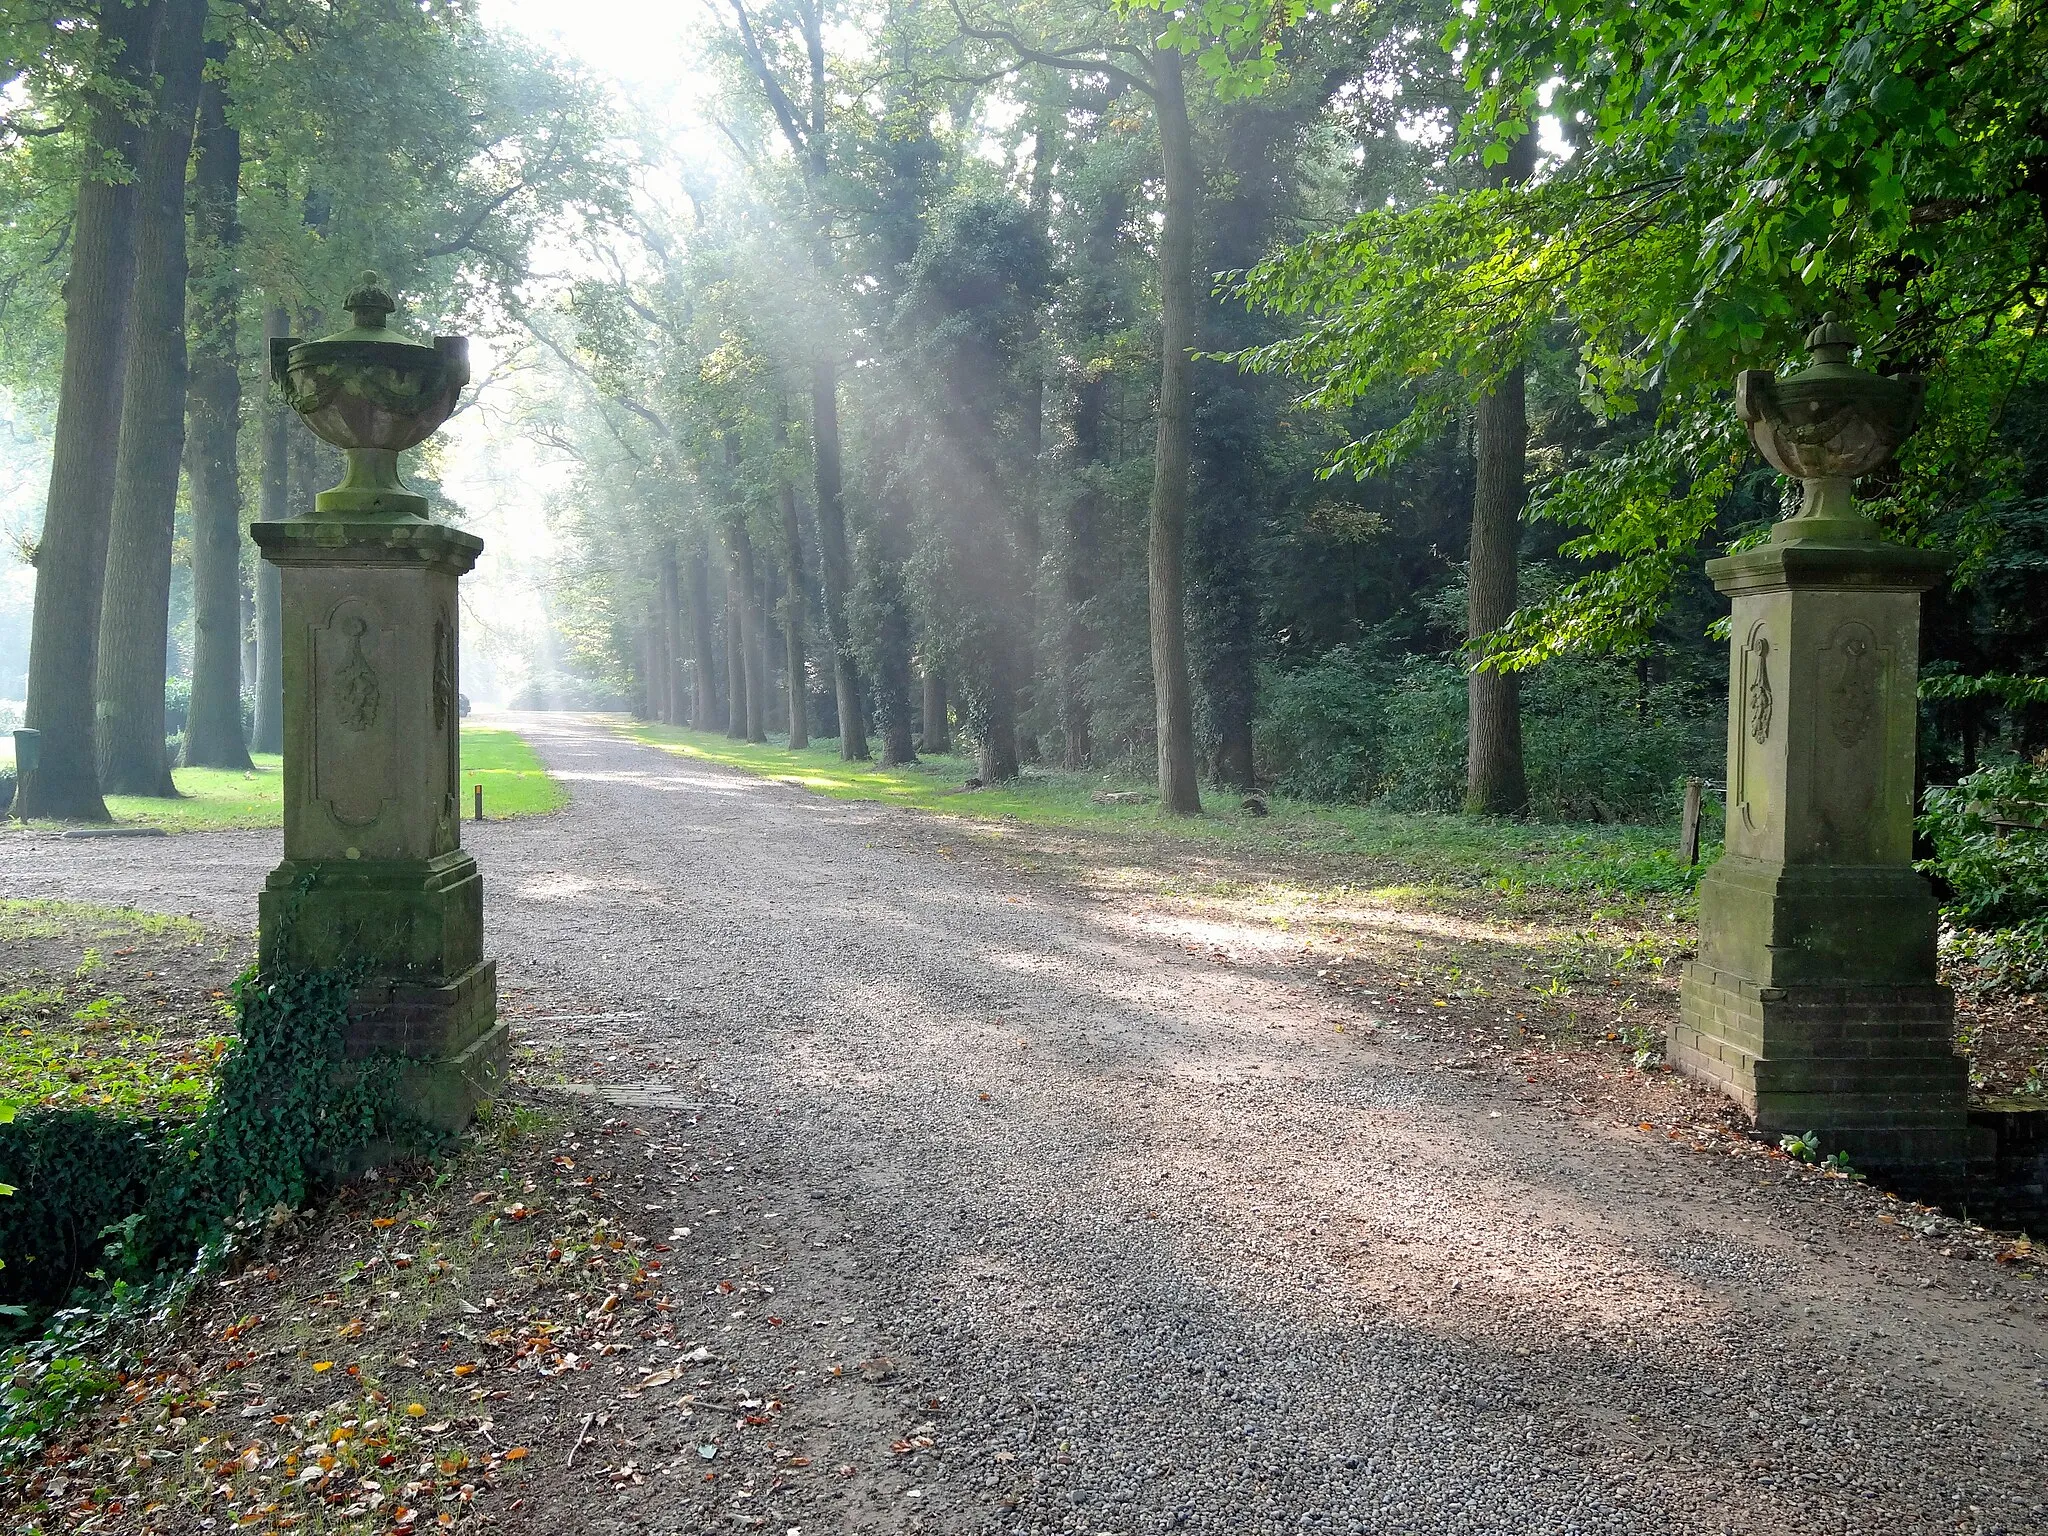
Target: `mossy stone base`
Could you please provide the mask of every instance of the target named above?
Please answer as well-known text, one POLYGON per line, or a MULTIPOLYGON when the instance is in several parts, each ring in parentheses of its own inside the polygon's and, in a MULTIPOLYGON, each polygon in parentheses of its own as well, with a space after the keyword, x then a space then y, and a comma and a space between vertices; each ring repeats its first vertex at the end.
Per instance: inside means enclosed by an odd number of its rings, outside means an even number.
POLYGON ((400 1060, 396 1092, 406 1111, 428 1124, 452 1134, 467 1125, 479 1103, 495 1098, 502 1090, 508 1069, 509 1031, 495 1009, 495 963, 485 960, 449 982, 379 982, 360 988, 350 1003, 346 1048, 352 1058, 376 1056, 400 1060))
POLYGON ((273 870, 259 899, 259 929, 263 963, 283 962, 310 969, 357 963, 379 977, 448 977, 462 974, 482 958, 482 880, 472 856, 460 848, 428 859, 287 859, 273 870))
POLYGON ((1701 961, 1765 987, 1852 981, 1863 986, 1932 984, 1936 977, 1937 905, 1929 882, 1908 865, 1791 864, 1729 852, 1702 877, 1699 888, 1701 961))
POLYGON ((481 959, 482 880, 471 856, 459 850, 428 860, 287 860, 273 872, 258 902, 265 964, 283 961, 309 969, 368 962, 371 979, 358 989, 350 1006, 345 1045, 348 1058, 395 1057, 401 1062, 397 1094, 407 1113, 450 1133, 466 1126, 478 1102, 495 1096, 504 1081, 508 1054, 507 1027, 495 1016, 495 962, 481 959))

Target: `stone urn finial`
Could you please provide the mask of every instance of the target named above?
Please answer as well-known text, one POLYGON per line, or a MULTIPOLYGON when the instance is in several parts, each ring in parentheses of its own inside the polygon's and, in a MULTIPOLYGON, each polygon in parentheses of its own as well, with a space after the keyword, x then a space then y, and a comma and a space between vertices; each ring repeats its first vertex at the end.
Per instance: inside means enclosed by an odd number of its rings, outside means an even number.
POLYGON ((344 481, 315 498, 315 516, 343 520, 425 520, 427 499, 406 489, 398 474, 397 454, 424 441, 449 417, 469 379, 467 337, 437 337, 427 346, 388 328, 387 319, 396 306, 377 273, 366 270, 343 302, 355 321, 350 329, 316 341, 274 337, 270 349, 271 375, 283 395, 317 436, 345 451, 348 462, 344 481))
POLYGON ((1781 380, 1768 370, 1744 370, 1736 379, 1736 408, 1757 448, 1776 469, 1803 482, 1804 494, 1799 512, 1773 529, 1773 542, 1870 542, 1880 537, 1876 525, 1856 511, 1852 482, 1888 462, 1918 423, 1926 381, 1916 377, 1885 377, 1862 370, 1849 361, 1858 341, 1854 332, 1827 313, 1805 341, 1811 361, 1806 369, 1781 380))

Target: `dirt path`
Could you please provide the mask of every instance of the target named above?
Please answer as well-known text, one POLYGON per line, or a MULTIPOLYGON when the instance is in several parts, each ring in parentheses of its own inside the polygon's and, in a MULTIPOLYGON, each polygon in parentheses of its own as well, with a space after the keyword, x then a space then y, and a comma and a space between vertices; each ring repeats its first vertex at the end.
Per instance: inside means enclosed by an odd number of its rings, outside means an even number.
MULTIPOLYGON (((531 1476, 511 1529, 1021 1532, 1850 1532, 2047 1530, 2048 1332, 2040 1283, 1981 1262, 1946 1261, 1880 1218, 1871 1192, 1580 1116, 1500 1061, 1463 1071, 1429 1040, 1351 1027, 1271 931, 1194 928, 1159 906, 1082 898, 938 852, 928 823, 677 760, 572 719, 530 716, 520 724, 574 797, 565 814, 477 830, 470 842, 489 877, 488 935, 525 1039, 572 1079, 603 1085, 647 1139, 645 1174, 679 1249, 672 1278, 695 1335, 778 1406, 773 1438, 803 1473, 704 1475, 677 1429, 676 1463, 637 1483, 531 1476), (682 1226, 717 1232, 719 1253, 689 1248, 682 1226)), ((276 839, 234 833, 146 843, 15 841, 0 849, 7 894, 113 900, 246 926, 276 839)))

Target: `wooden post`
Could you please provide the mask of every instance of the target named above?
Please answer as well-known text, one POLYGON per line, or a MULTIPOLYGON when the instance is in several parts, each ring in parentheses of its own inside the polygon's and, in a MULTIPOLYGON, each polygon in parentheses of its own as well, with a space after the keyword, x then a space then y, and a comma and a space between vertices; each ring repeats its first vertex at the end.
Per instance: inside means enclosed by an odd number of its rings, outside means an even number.
POLYGON ((1688 777, 1685 782, 1685 791, 1677 853, 1678 861, 1689 867, 1698 864, 1700 822, 1702 809, 1703 781, 1697 777, 1688 777))
POLYGON ((483 800, 483 785, 479 782, 474 785, 474 798, 473 821, 480 822, 484 819, 483 800))

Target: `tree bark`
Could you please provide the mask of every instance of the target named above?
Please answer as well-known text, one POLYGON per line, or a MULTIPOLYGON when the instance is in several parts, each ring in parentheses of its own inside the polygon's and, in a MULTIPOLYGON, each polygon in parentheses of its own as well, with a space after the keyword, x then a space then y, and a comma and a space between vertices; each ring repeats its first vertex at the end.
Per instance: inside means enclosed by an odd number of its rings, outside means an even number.
POLYGON ((938 667, 926 666, 922 679, 922 718, 923 738, 920 750, 926 754, 950 754, 952 747, 948 717, 946 674, 938 667))
POLYGON ((655 632, 659 618, 658 604, 650 603, 647 614, 637 632, 639 657, 636 670, 639 683, 639 700, 633 712, 641 720, 658 721, 663 717, 656 703, 657 669, 657 651, 655 632))
POLYGON ((1183 815, 1200 813, 1184 611, 1184 547, 1190 476, 1192 359, 1189 352, 1195 341, 1195 297, 1192 267, 1195 202, 1198 192, 1192 133, 1185 101, 1181 54, 1171 47, 1153 51, 1151 72, 1163 165, 1163 215, 1159 246, 1161 305, 1161 373, 1148 551, 1150 641, 1154 683, 1160 803, 1164 812, 1183 815))
MULTIPOLYGON (((255 601, 257 668, 251 747, 253 752, 274 754, 282 751, 282 622, 279 572, 269 561, 257 559, 255 601)), ((261 409, 262 441, 259 513, 263 522, 283 521, 289 517, 290 443, 290 410, 273 390, 265 390, 261 409)), ((283 307, 272 304, 265 309, 265 356, 270 338, 289 334, 289 323, 283 307)))
POLYGON ((862 721, 859 673, 853 649, 847 607, 851 571, 846 535, 834 364, 823 359, 813 365, 812 384, 815 489, 824 600, 828 632, 834 655, 834 670, 842 761, 866 761, 870 756, 862 721))
MULTIPOLYGON (((225 91, 216 78, 202 84, 194 174, 193 231, 197 253, 190 280, 192 357, 187 399, 186 465, 192 512, 194 647, 191 696, 182 759, 184 765, 248 769, 251 764, 243 729, 241 636, 240 519, 237 444, 240 404, 237 322, 240 293, 236 262, 240 146, 238 133, 227 121, 225 91)), ((225 59, 225 44, 208 48, 209 61, 225 59)))
MULTIPOLYGON (((801 527, 794 487, 785 475, 778 472, 778 493, 783 535, 783 560, 787 583, 782 606, 783 633, 785 642, 789 723, 789 745, 793 751, 803 749, 809 745, 807 670, 805 631, 806 584, 801 527)), ((786 444, 787 405, 778 400, 777 446, 786 444)))
POLYGON ((758 576, 749 533, 743 521, 735 521, 731 533, 735 577, 738 587, 742 659, 747 702, 744 739, 757 744, 767 741, 768 688, 758 576))
POLYGON ((686 708, 679 656, 682 640, 682 620, 680 586, 674 540, 664 540, 659 551, 659 578, 663 647, 663 660, 661 676, 662 718, 667 724, 678 725, 683 724, 686 708))
MULTIPOLYGON (((1506 623, 1518 603, 1520 517, 1525 498, 1528 436, 1524 370, 1519 362, 1477 400, 1475 428, 1475 478, 1468 565, 1468 645, 1474 645, 1506 623)), ((1476 815, 1512 816, 1526 812, 1528 802, 1522 746, 1518 677, 1515 673, 1483 670, 1475 665, 1468 678, 1468 779, 1465 810, 1476 815)), ((1497 185, 1524 182, 1534 169, 1535 137, 1532 131, 1512 145, 1508 160, 1493 173, 1497 185)))
POLYGON ((1015 661, 1010 654, 992 657, 982 706, 977 757, 979 776, 985 784, 1006 782, 1018 778, 1019 768, 1016 726, 1017 696, 1015 661))
POLYGON ((124 93, 143 90, 150 78, 159 11, 155 3, 127 6, 111 0, 102 6, 95 85, 84 106, 88 178, 81 182, 74 211, 71 266, 64 284, 65 342, 45 517, 37 551, 25 724, 41 732, 40 767, 20 782, 15 806, 21 816, 108 821, 97 777, 94 718, 98 631, 114 491, 115 445, 119 436, 136 257, 137 188, 127 175, 138 159, 139 133, 125 110, 124 93))
POLYGON ((163 0, 157 55, 158 88, 137 171, 136 264, 123 404, 96 670, 98 770, 103 793, 176 797, 165 740, 168 615, 179 470, 184 444, 186 393, 186 179, 203 67, 206 0, 163 0))
POLYGON ((725 722, 720 706, 714 633, 711 616, 706 551, 700 545, 692 548, 687 560, 686 572, 693 652, 694 710, 694 727, 702 731, 723 730, 725 722))
POLYGON ((903 576, 904 545, 908 542, 906 521, 886 499, 877 521, 869 546, 874 561, 870 571, 870 589, 876 618, 874 687, 884 746, 879 760, 882 767, 897 767, 917 762, 911 694, 911 629, 903 576))
POLYGON ((729 531, 726 538, 726 584, 723 635, 726 661, 727 703, 726 735, 742 742, 748 738, 749 726, 743 609, 737 553, 729 531))

